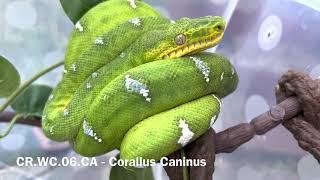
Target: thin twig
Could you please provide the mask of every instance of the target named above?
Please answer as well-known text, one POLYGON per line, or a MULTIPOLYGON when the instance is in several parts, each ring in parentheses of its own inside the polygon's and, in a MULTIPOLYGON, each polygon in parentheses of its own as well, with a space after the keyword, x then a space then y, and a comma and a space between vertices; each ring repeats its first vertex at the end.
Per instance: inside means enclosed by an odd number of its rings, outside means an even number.
POLYGON ((21 114, 16 114, 10 122, 6 130, 1 134, 0 135, 0 139, 1 139, 9 134, 9 133, 12 129, 17 120, 18 120, 22 117, 24 116, 21 114))
POLYGON ((61 61, 43 70, 38 73, 33 77, 27 81, 23 84, 10 95, 7 100, 0 108, 0 112, 3 112, 15 99, 18 95, 22 92, 35 81, 42 76, 51 71, 64 64, 64 61, 61 61))
MULTIPOLYGON (((183 180, 189 180, 188 166, 184 165, 183 165, 182 169, 183 167, 183 180)), ((186 159, 186 154, 184 150, 184 148, 181 148, 180 152, 181 150, 181 157, 184 164, 186 159)))

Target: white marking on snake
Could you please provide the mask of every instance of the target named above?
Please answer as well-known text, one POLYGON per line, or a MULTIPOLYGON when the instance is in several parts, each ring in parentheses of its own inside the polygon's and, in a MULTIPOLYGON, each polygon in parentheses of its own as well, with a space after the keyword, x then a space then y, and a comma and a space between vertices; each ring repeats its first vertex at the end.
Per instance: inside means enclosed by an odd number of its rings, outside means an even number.
POLYGON ((63 114, 63 116, 68 116, 69 114, 69 110, 68 109, 64 109, 63 114))
POLYGON ((198 58, 194 57, 190 57, 195 63, 196 67, 201 71, 204 76, 205 81, 208 82, 210 81, 209 76, 210 72, 210 68, 208 67, 208 63, 202 61, 198 58))
POLYGON ((136 0, 127 0, 129 3, 131 7, 135 9, 137 7, 135 1, 136 0))
POLYGON ((63 71, 64 74, 67 74, 67 70, 65 68, 63 71))
POLYGON ((88 120, 84 120, 83 123, 83 127, 82 125, 83 129, 85 135, 86 133, 86 135, 91 137, 95 139, 94 140, 98 141, 100 144, 102 141, 102 139, 98 137, 96 133, 94 132, 92 128, 87 121, 88 120))
POLYGON ((99 73, 96 72, 92 73, 91 77, 92 75, 92 78, 95 78, 99 75, 97 74, 99 73))
POLYGON ((211 119, 210 126, 214 126, 213 125, 217 119, 217 115, 214 115, 211 119))
POLYGON ((43 115, 42 118, 43 121, 45 121, 47 117, 46 115, 43 115))
POLYGON ((130 75, 126 75, 125 78, 125 88, 130 92, 134 92, 139 94, 143 96, 147 102, 151 102, 151 98, 149 96, 150 89, 149 91, 148 86, 130 77, 130 75))
POLYGON ((95 44, 103 45, 104 43, 103 38, 102 37, 98 37, 95 41, 95 44))
POLYGON ((103 98, 101 98, 105 101, 107 101, 109 99, 109 95, 103 95, 103 98))
POLYGON ((83 32, 84 29, 83 26, 82 26, 80 21, 78 21, 75 26, 75 28, 81 32, 83 32))
POLYGON ((86 88, 88 89, 92 88, 92 85, 90 83, 86 83, 86 88))
POLYGON ((50 96, 49 95, 48 99, 50 102, 54 97, 53 93, 52 95, 51 93, 50 96))
POLYGON ((132 18, 134 19, 129 19, 131 20, 127 21, 131 23, 136 27, 141 25, 141 20, 138 18, 132 18))
POLYGON ((224 77, 224 73, 223 71, 220 77, 221 82, 222 81, 224 77))
POLYGON ((187 144, 192 138, 194 134, 190 129, 189 130, 188 124, 186 124, 185 120, 181 119, 179 121, 179 127, 183 129, 181 131, 182 133, 182 134, 178 141, 178 143, 182 145, 183 146, 187 145, 187 144))
POLYGON ((54 134, 53 129, 55 127, 51 126, 49 129, 50 134, 54 134))
POLYGON ((72 71, 75 72, 77 71, 77 68, 76 64, 72 64, 71 67, 72 71))
POLYGON ((91 125, 90 127, 88 123, 86 120, 84 120, 83 125, 84 134, 88 135, 89 136, 94 137, 92 127, 91 129, 91 125))
POLYGON ((216 95, 212 94, 212 95, 219 103, 219 108, 221 109, 222 104, 221 101, 216 95))
POLYGON ((126 54, 123 52, 120 54, 121 59, 122 58, 124 58, 126 54))

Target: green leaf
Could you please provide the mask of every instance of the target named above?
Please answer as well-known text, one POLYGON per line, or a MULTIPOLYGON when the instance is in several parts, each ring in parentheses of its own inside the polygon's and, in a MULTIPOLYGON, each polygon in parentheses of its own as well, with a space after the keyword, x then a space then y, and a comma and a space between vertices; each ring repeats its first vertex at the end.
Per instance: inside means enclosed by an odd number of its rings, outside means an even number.
MULTIPOLYGON (((141 168, 132 168, 131 166, 130 170, 125 168, 121 166, 113 166, 111 169, 110 176, 110 180, 154 180, 152 169, 151 167, 141 168)), ((119 155, 118 154, 117 159, 119 159, 119 155)))
POLYGON ((14 111, 18 113, 22 113, 35 116, 42 116, 42 113, 46 102, 48 98, 52 91, 52 88, 44 85, 31 85, 16 98, 12 105, 11 105, 14 111))
POLYGON ((104 1, 105 0, 60 0, 60 2, 65 12, 73 23, 75 24, 86 12, 98 4, 104 1))
POLYGON ((18 72, 14 66, 6 59, 0 55, 0 98, 7 97, 9 96, 19 87, 20 83, 20 76, 18 72))

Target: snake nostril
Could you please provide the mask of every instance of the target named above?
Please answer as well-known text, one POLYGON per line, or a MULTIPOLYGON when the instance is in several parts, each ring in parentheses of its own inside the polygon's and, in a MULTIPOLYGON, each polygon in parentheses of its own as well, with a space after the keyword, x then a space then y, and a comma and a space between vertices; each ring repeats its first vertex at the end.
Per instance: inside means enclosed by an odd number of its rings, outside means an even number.
POLYGON ((224 28, 220 25, 216 26, 216 28, 218 31, 222 31, 223 29, 224 28))

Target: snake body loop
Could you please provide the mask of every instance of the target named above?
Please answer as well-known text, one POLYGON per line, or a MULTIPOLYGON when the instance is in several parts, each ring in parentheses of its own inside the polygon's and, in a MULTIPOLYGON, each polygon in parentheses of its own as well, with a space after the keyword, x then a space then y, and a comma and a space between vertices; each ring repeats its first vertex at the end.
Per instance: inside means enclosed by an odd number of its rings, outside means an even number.
POLYGON ((103 154, 115 149, 120 149, 122 159, 132 159, 139 157, 158 160, 191 142, 204 133, 217 118, 220 110, 220 99, 234 91, 238 82, 238 77, 233 67, 225 57, 215 54, 205 53, 201 51, 216 45, 222 38, 225 26, 223 19, 215 16, 188 19, 184 18, 173 23, 146 4, 140 1, 110 0, 98 5, 83 16, 76 25, 67 49, 65 69, 66 73, 48 100, 44 112, 42 127, 47 137, 57 141, 69 141, 75 151, 84 156, 95 156, 103 154))

